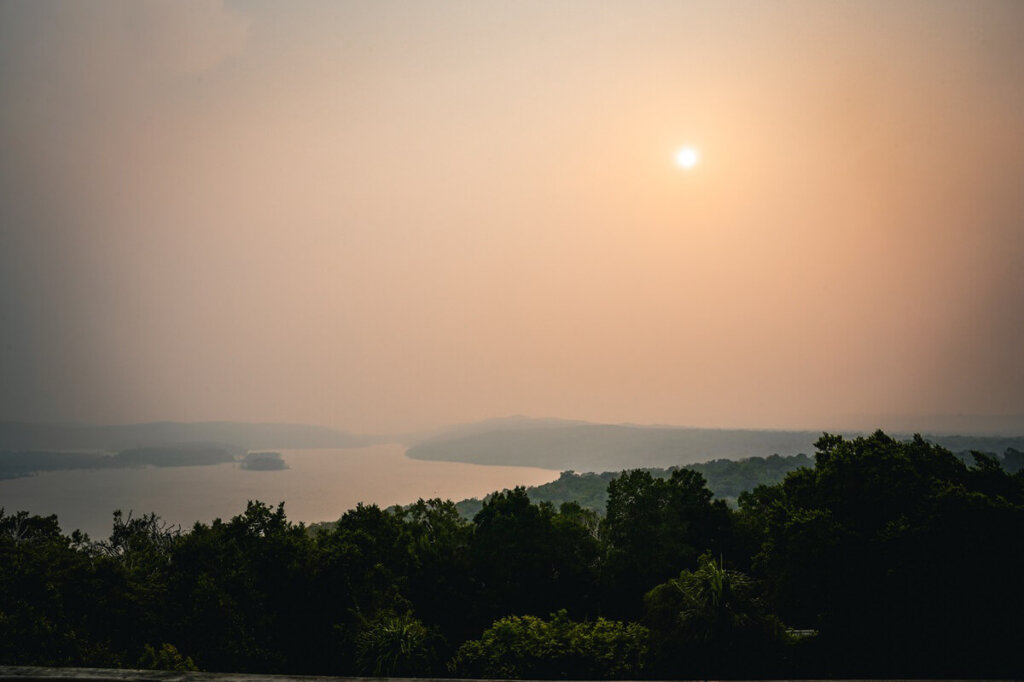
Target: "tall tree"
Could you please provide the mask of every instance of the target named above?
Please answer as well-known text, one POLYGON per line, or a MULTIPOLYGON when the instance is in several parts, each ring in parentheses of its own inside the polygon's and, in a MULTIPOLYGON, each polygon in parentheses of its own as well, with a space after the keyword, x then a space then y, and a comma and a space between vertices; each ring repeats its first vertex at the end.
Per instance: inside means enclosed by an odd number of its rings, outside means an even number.
POLYGON ((679 576, 653 588, 645 597, 645 622, 651 632, 650 672, 658 679, 692 679, 712 676, 757 678, 780 674, 787 635, 781 621, 769 612, 756 592, 754 584, 746 574, 726 569, 707 553, 700 558, 697 570, 683 570, 679 576))
POLYGON ((642 595, 657 584, 677 574, 683 568, 695 568, 698 556, 705 550, 723 551, 722 540, 730 535, 730 515, 724 502, 711 500, 713 496, 700 473, 686 469, 678 469, 668 479, 654 478, 647 470, 628 471, 609 483, 607 511, 601 531, 608 548, 604 566, 605 609, 616 617, 638 617, 642 609, 642 595))
POLYGON ((492 494, 475 518, 472 551, 473 570, 479 589, 480 621, 485 624, 499 617, 514 614, 542 614, 565 607, 577 613, 586 608, 589 595, 596 589, 598 542, 586 524, 586 518, 577 507, 567 507, 564 516, 547 503, 532 504, 523 487, 492 494))
POLYGON ((815 674, 896 675, 1012 675, 1017 623, 1024 601, 1019 575, 1024 574, 1024 554, 1011 548, 1024 530, 1024 485, 982 456, 971 469, 946 450, 920 438, 899 442, 879 431, 871 436, 849 440, 826 434, 817 442, 816 468, 789 474, 768 509, 766 535, 758 563, 770 585, 781 616, 798 627, 820 628, 819 644, 824 668, 815 674))

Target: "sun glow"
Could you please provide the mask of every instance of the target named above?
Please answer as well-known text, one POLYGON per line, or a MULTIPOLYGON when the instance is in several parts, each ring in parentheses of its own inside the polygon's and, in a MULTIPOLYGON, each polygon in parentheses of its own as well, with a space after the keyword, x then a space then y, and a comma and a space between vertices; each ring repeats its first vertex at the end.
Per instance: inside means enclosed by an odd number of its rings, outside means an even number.
POLYGON ((675 159, 676 165, 685 170, 693 169, 700 162, 700 155, 698 150, 691 146, 683 146, 676 152, 675 159))

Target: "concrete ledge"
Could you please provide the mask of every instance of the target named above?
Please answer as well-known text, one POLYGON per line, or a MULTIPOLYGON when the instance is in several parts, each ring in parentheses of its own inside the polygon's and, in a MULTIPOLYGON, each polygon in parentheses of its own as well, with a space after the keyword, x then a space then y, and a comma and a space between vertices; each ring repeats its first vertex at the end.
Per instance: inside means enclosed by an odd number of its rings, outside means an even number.
MULTIPOLYGON (((383 678, 245 674, 241 673, 180 672, 170 671, 88 668, 63 668, 28 666, 0 666, 0 681, 37 682, 57 681, 73 679, 95 682, 289 682, 423 682, 428 679, 432 682, 541 682, 517 680, 474 680, 459 678, 383 678)), ((1013 682, 978 678, 971 680, 956 680, 952 679, 934 680, 919 679, 885 680, 845 680, 841 682, 1013 682)), ((836 682, 833 680, 759 680, 754 682, 836 682)), ((708 680, 688 682, 713 682, 708 680)))
POLYGON ((54 681, 74 679, 92 682, 242 682, 250 680, 255 681, 276 682, 301 681, 310 682, 340 680, 351 682, 382 682, 382 678, 375 678, 271 675, 232 673, 187 672, 147 670, 86 668, 64 668, 29 666, 0 666, 0 681, 15 680, 21 682, 40 681, 54 681))

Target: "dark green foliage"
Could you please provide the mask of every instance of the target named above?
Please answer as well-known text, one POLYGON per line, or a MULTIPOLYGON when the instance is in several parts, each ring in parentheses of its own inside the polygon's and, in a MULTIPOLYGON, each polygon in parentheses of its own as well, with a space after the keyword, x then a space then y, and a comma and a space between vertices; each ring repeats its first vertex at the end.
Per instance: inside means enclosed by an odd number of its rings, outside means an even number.
POLYGON ((679 576, 652 589, 645 597, 645 622, 651 629, 651 649, 654 677, 663 679, 698 679, 712 676, 756 678, 780 674, 787 637, 784 626, 767 608, 756 592, 754 584, 746 574, 726 569, 706 553, 700 559, 698 568, 693 571, 683 570, 679 576))
MULTIPOLYGON (((559 479, 549 483, 527 488, 528 495, 533 502, 548 502, 556 505, 570 501, 574 502, 585 508, 604 513, 606 508, 608 483, 618 477, 620 472, 591 473, 587 472, 578 474, 571 471, 561 472, 559 479)), ((668 470, 659 470, 664 477, 668 475, 668 470)))
MULTIPOLYGON (((470 523, 450 501, 423 500, 407 507, 356 506, 334 524, 312 532, 287 520, 283 509, 252 501, 241 515, 181 532, 151 515, 115 514, 110 538, 94 542, 80 534, 62 535, 56 518, 0 513, 0 664, 119 666, 299 674, 437 675, 449 670, 460 675, 552 678, 829 676, 916 677, 1016 677, 1020 613, 1024 612, 1024 555, 1018 546, 1024 530, 1024 474, 1006 472, 1016 456, 971 455, 970 464, 919 437, 902 443, 880 432, 865 438, 821 437, 813 467, 797 467, 780 483, 742 491, 737 512, 714 498, 701 473, 689 467, 658 475, 643 469, 607 477, 607 516, 578 503, 534 502, 523 487, 490 495, 470 523), (785 636, 781 620, 802 632, 802 637, 785 636)), ((730 472, 743 487, 755 480, 743 471, 781 471, 799 459, 769 458, 737 466, 709 463, 709 476, 730 472)), ((558 481, 566 487, 603 481, 604 476, 565 474, 558 481)))
POLYGON ((563 609, 546 620, 533 616, 511 616, 498 620, 477 639, 466 642, 460 647, 449 665, 450 670, 455 676, 475 678, 596 680, 601 679, 635 679, 642 674, 646 651, 648 634, 646 628, 637 624, 611 621, 600 618, 593 622, 574 622, 563 609))
POLYGON ((474 519, 472 558, 479 587, 477 597, 481 623, 487 623, 498 617, 517 613, 544 614, 559 606, 568 608, 574 613, 584 613, 596 592, 599 549, 598 541, 579 507, 567 507, 567 514, 558 513, 550 504, 533 505, 523 487, 492 495, 474 519))
POLYGON ((427 622, 437 626, 448 638, 459 642, 477 632, 473 618, 476 608, 475 592, 477 583, 472 559, 473 527, 459 516, 452 501, 433 500, 419 500, 401 512, 408 544, 411 551, 411 560, 405 592, 411 602, 416 605, 417 613, 427 622))
POLYGON ((668 479, 659 479, 642 470, 628 471, 609 483, 609 496, 606 516, 602 525, 602 533, 607 545, 604 571, 606 611, 620 617, 636 618, 641 610, 640 596, 657 584, 677 574, 681 567, 695 568, 697 557, 705 550, 724 551, 731 535, 729 511, 722 501, 714 502, 701 474, 690 470, 675 470, 668 479))
MULTIPOLYGON (((679 467, 642 469, 653 477, 661 479, 670 477, 674 471, 681 468, 698 472, 704 476, 707 486, 718 498, 731 501, 743 493, 761 485, 779 483, 789 472, 812 465, 811 459, 804 454, 791 456, 752 457, 739 460, 721 459, 679 467)), ((557 506, 565 502, 574 502, 585 508, 604 514, 606 509, 609 483, 620 476, 620 472, 607 472, 599 473, 564 471, 554 482, 525 488, 531 502, 549 502, 557 506)), ((465 518, 471 519, 482 509, 483 501, 474 498, 457 502, 457 508, 465 518)))
POLYGON ((0 508, 0 662, 41 665, 109 664, 117 661, 106 642, 110 638, 102 626, 96 627, 94 616, 107 601, 107 592, 118 590, 121 576, 99 567, 104 563, 76 547, 74 542, 61 534, 56 517, 33 517, 24 512, 8 515, 0 508), (95 585, 95 577, 102 571, 109 579, 110 587, 95 585), (83 610, 81 599, 87 595, 97 601, 83 610))
POLYGON ((900 443, 881 433, 849 441, 828 434, 819 441, 815 468, 791 474, 766 505, 767 520, 764 543, 758 562, 770 586, 781 616, 794 626, 820 629, 818 644, 824 667, 818 673, 881 676, 1009 675, 1014 668, 1010 652, 1016 649, 1019 615, 1024 605, 1018 576, 1024 574, 1024 558, 1017 545, 1024 528, 1024 479, 1006 474, 992 459, 980 455, 977 466, 970 469, 948 451, 918 439, 900 443))
POLYGON ((366 675, 394 677, 399 676, 408 677, 429 675, 435 664, 436 654, 431 640, 436 639, 420 621, 409 614, 381 613, 365 625, 356 638, 356 656, 358 671, 366 675))
POLYGON ((157 649, 148 644, 144 645, 144 653, 137 663, 137 667, 141 669, 150 669, 186 672, 199 670, 191 658, 182 656, 175 646, 168 643, 164 643, 157 649))
POLYGON ((707 481, 707 486, 718 498, 733 499, 745 492, 752 490, 760 485, 772 485, 782 481, 789 473, 800 468, 812 466, 813 462, 807 455, 801 454, 790 456, 782 456, 775 454, 768 457, 753 457, 737 460, 720 459, 703 463, 693 464, 686 467, 702 474, 707 481))
POLYGON ((217 521, 210 525, 197 524, 191 532, 183 535, 174 552, 173 568, 168 575, 168 590, 174 597, 167 606, 166 623, 174 625, 165 641, 173 641, 204 670, 279 672, 301 663, 298 656, 287 656, 288 650, 306 656, 309 641, 301 635, 306 628, 311 585, 308 577, 312 571, 312 543, 302 527, 291 524, 286 520, 282 504, 273 509, 259 502, 250 502, 245 512, 227 522, 217 521))

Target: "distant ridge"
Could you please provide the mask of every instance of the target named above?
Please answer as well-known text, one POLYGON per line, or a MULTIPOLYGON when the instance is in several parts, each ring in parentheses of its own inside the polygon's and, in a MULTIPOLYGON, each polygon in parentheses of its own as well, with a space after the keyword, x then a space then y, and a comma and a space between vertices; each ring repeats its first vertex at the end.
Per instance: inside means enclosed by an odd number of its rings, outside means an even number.
POLYGON ((424 442, 460 438, 471 434, 507 430, 543 429, 561 426, 586 425, 592 425, 592 422, 555 418, 536 418, 517 414, 507 416, 490 418, 479 421, 444 426, 424 431, 403 434, 397 437, 398 441, 412 445, 416 445, 424 442))
MULTIPOLYGON (((516 416, 449 428, 410 447, 406 456, 418 459, 462 462, 492 465, 530 466, 563 471, 593 472, 616 471, 627 468, 661 468, 686 465, 718 459, 738 459, 779 455, 814 454, 814 444, 823 431, 800 431, 599 424, 545 419, 537 420, 516 416)), ((1024 437, 925 435, 925 439, 959 453, 974 450, 1002 455, 1007 448, 1024 449, 1024 437)), ((890 433, 893 437, 903 440, 911 438, 911 434, 890 433)), ((855 432, 842 432, 847 438, 864 434, 855 432)))
POLYGON ((229 444, 247 449, 284 449, 361 447, 373 443, 372 438, 347 433, 326 427, 294 424, 223 422, 159 422, 124 425, 78 425, 12 422, 0 422, 0 450, 73 450, 113 452, 133 448, 200 442, 229 444))
POLYGON ((621 469, 677 466, 721 458, 736 459, 755 456, 808 454, 814 451, 813 444, 822 433, 806 431, 736 430, 599 424, 542 420, 510 427, 502 424, 495 428, 456 430, 416 444, 407 451, 407 456, 418 459, 455 461, 482 464, 530 466, 550 469, 601 472, 621 469))

